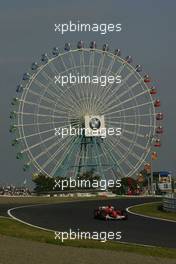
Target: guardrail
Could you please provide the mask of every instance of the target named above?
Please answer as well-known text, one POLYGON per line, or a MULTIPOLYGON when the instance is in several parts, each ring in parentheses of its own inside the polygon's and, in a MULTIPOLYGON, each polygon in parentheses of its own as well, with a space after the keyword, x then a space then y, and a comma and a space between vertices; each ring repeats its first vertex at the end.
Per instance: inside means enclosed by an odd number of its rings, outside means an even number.
POLYGON ((163 210, 165 211, 172 212, 176 212, 176 198, 172 198, 166 197, 168 198, 164 198, 163 201, 163 210))

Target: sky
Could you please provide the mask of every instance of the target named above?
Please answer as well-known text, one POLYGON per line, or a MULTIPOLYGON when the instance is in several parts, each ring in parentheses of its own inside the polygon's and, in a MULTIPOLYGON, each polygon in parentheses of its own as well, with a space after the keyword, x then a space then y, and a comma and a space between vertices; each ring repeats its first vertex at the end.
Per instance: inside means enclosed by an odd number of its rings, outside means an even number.
POLYGON ((104 43, 109 43, 111 51, 119 47, 122 51, 122 56, 132 55, 135 63, 141 64, 154 80, 159 91, 159 95, 162 105, 161 109, 164 114, 164 120, 163 124, 165 132, 162 141, 162 147, 159 152, 159 159, 153 163, 153 170, 170 170, 175 176, 176 172, 176 162, 175 139, 176 132, 175 117, 175 101, 176 97, 175 80, 175 64, 176 60, 175 56, 176 36, 175 32, 176 18, 175 14, 176 6, 176 1, 172 0, 150 0, 146 1, 136 0, 94 0, 84 1, 76 0, 72 1, 66 0, 48 1, 44 0, 40 1, 32 0, 28 1, 20 0, 7 1, 0 0, 0 89, 1 93, 0 98, 0 146, 1 150, 0 159, 0 184, 12 184, 21 185, 26 177, 27 179, 27 184, 31 185, 30 173, 24 173, 22 169, 23 163, 15 159, 15 151, 11 146, 12 137, 9 132, 10 121, 9 116, 11 109, 11 100, 16 94, 15 89, 23 74, 28 68, 33 61, 37 61, 42 53, 50 51, 54 46, 63 47, 65 42, 70 42, 72 46, 76 47, 77 41, 81 39, 88 43, 94 39, 99 47, 104 43), (114 32, 106 35, 102 35, 94 32, 78 33, 66 33, 62 35, 54 31, 54 24, 65 23, 70 20, 74 22, 79 20, 83 23, 107 23, 122 24, 122 31, 118 33, 114 32))

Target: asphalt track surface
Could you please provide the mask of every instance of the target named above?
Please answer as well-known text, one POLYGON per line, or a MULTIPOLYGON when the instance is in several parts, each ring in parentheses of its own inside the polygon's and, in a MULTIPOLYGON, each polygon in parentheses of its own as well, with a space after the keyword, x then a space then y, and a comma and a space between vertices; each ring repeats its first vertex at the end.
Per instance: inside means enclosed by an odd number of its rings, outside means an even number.
POLYGON ((176 248, 176 223, 153 219, 143 217, 130 214, 128 214, 128 220, 124 221, 116 221, 112 220, 108 221, 98 220, 93 218, 93 210, 98 206, 111 204, 117 208, 124 209, 130 206, 146 202, 157 201, 153 198, 129 198, 125 199, 120 199, 99 201, 97 200, 91 201, 71 202, 46 205, 38 205, 36 206, 19 208, 11 211, 11 214, 15 217, 21 220, 37 226, 58 231, 68 232, 70 228, 74 231, 79 231, 100 232, 114 232, 122 231, 122 237, 121 242, 127 242, 148 245, 176 248))

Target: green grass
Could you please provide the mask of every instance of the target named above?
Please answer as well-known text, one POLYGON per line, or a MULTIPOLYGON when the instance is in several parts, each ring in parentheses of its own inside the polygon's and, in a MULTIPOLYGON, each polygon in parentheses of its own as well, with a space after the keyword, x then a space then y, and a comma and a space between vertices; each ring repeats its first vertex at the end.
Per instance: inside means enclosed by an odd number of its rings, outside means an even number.
POLYGON ((18 204, 22 205, 25 204, 39 204, 54 203, 67 202, 78 201, 93 200, 97 200, 122 199, 126 199, 126 197, 119 196, 117 197, 107 197, 109 198, 99 196, 87 197, 52 197, 36 196, 22 197, 24 196, 14 197, 8 197, 0 196, 0 204, 18 204))
POLYGON ((0 217, 0 234, 3 235, 17 237, 26 239, 31 240, 37 241, 44 242, 52 241, 53 237, 53 236, 52 232, 40 230, 41 229, 34 228, 9 218, 2 217, 1 219, 0 217))
MULTIPOLYGON (((148 247, 140 245, 112 242, 109 241, 105 243, 102 243, 98 241, 88 240, 68 240, 63 243, 60 241, 54 239, 54 233, 52 232, 41 230, 24 224, 14 220, 10 218, 0 217, 0 234, 2 235, 21 238, 33 241, 37 241, 39 242, 59 245, 76 247, 85 248, 90 248, 103 249, 124 252, 136 253, 148 256, 153 256, 167 258, 176 258, 176 253, 175 249, 164 248, 156 247, 148 247)), ((108 198, 98 197, 83 198, 71 197, 12 197, 0 197, 0 204, 35 204, 42 203, 40 204, 50 203, 69 202, 74 201, 97 200, 105 200, 108 198)), ((155 212, 157 207, 160 203, 159 202, 154 204, 145 204, 152 207, 153 212, 155 212)), ((127 198, 125 197, 118 197, 117 199, 127 198)), ((145 210, 141 212, 143 215, 145 210)), ((134 207, 136 210, 137 206, 134 207)))
POLYGON ((162 202, 156 202, 152 203, 148 203, 141 205, 134 206, 129 210, 132 212, 149 216, 160 218, 171 220, 175 220, 176 222, 176 213, 172 212, 167 212, 163 211, 160 209, 162 204, 162 202))
POLYGON ((3 235, 21 238, 34 241, 59 245, 76 247, 89 248, 103 249, 123 252, 127 252, 136 253, 148 256, 153 256, 167 258, 176 258, 176 250, 174 249, 155 247, 151 247, 141 246, 133 244, 127 244, 115 242, 110 242, 102 243, 98 241, 88 240, 68 240, 63 243, 60 241, 54 239, 54 232, 45 231, 32 227, 26 225, 9 218, 1 217, 0 220, 0 234, 3 235))

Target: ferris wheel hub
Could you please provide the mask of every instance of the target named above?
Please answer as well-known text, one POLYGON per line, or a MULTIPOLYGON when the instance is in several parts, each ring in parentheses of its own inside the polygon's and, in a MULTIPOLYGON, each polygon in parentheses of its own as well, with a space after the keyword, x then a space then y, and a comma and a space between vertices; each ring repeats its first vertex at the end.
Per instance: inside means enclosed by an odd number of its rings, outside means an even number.
POLYGON ((100 119, 99 119, 95 117, 91 119, 89 123, 90 128, 93 129, 99 129, 101 125, 101 123, 100 119))
POLYGON ((102 135, 102 129, 105 128, 104 116, 103 115, 99 116, 101 115, 88 115, 86 116, 85 117, 85 136, 90 137, 97 136, 101 137, 102 135))

